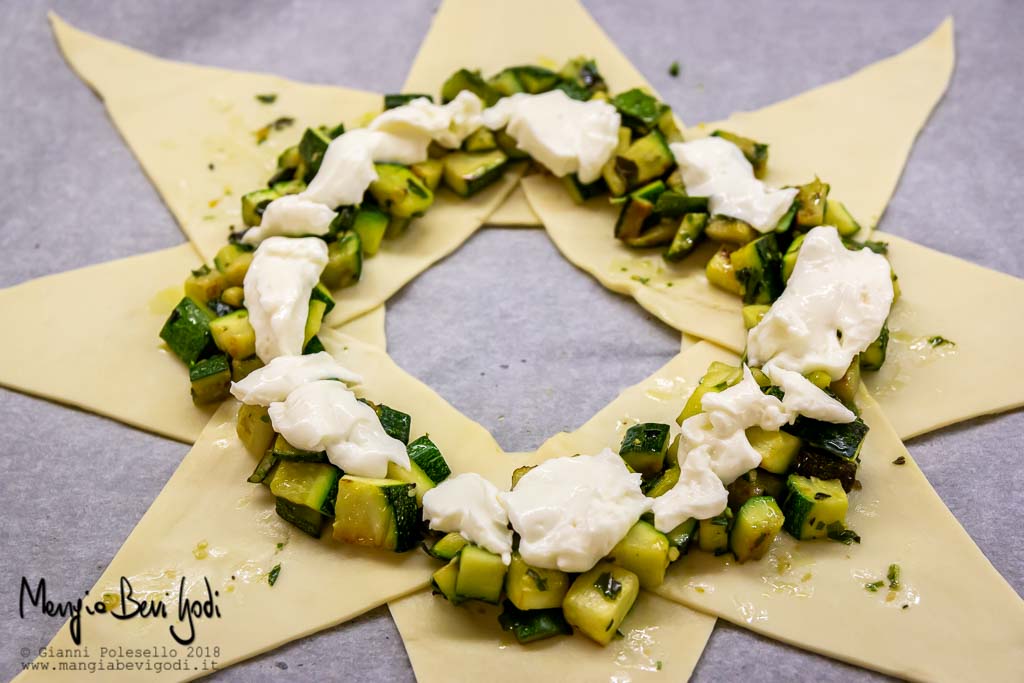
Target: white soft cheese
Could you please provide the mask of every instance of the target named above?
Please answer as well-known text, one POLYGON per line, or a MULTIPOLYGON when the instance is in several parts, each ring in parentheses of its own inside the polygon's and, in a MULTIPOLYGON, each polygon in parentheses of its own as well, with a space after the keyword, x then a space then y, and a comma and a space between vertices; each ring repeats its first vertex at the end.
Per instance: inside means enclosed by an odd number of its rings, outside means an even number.
POLYGON ((753 366, 773 366, 805 374, 815 371, 825 371, 835 380, 842 377, 855 356, 866 349, 878 336, 890 311, 894 299, 890 265, 886 258, 867 249, 852 251, 844 246, 835 228, 830 226, 818 226, 806 234, 792 274, 783 293, 758 324, 747 335, 747 357, 753 366))
POLYGON ((428 521, 431 529, 446 532, 457 532, 470 541, 502 557, 505 564, 510 564, 512 548, 512 532, 508 527, 508 515, 499 500, 499 490, 491 483, 476 473, 466 473, 448 479, 423 495, 423 518, 428 521))
POLYGON ((782 404, 789 412, 818 420, 835 423, 850 423, 857 417, 839 401, 830 396, 798 372, 781 368, 769 363, 763 369, 774 384, 781 388, 784 393, 782 404))
POLYGON ((410 468, 406 445, 386 434, 374 410, 356 399, 355 395, 341 382, 330 380, 320 380, 304 384, 291 391, 283 402, 272 403, 268 410, 272 425, 289 443, 300 449, 312 451, 326 451, 329 461, 347 474, 375 478, 385 478, 389 461, 405 469, 410 468))
POLYGON ((250 405, 268 406, 272 403, 284 401, 293 390, 307 383, 320 380, 334 379, 353 384, 361 381, 362 377, 342 366, 326 351, 314 354, 295 356, 280 356, 270 361, 267 365, 252 372, 243 379, 231 384, 231 392, 234 397, 243 403, 250 405))
POLYGON ((467 136, 482 126, 481 114, 483 109, 483 104, 479 97, 470 91, 464 90, 459 93, 453 101, 443 105, 436 105, 426 98, 418 98, 404 105, 383 112, 370 123, 368 128, 422 141, 424 157, 426 159, 426 148, 432 140, 449 149, 459 148, 467 136))
POLYGON ((300 195, 287 195, 271 202, 266 207, 259 224, 246 231, 242 238, 242 242, 255 245, 272 236, 285 236, 324 235, 328 233, 330 225, 337 215, 331 208, 300 195))
POLYGON ((670 144, 670 148, 680 168, 687 194, 709 197, 709 209, 712 214, 719 214, 742 220, 764 234, 774 230, 782 217, 790 208, 798 192, 796 188, 782 189, 772 188, 755 178, 752 166, 735 144, 718 137, 709 137, 697 140, 670 144))
POLYGON ((688 454, 681 464, 679 480, 675 486, 663 495, 654 499, 653 508, 656 528, 664 533, 669 532, 687 519, 709 519, 723 512, 727 505, 728 493, 721 480, 712 470, 707 452, 703 450, 697 450, 688 454))
POLYGON ((483 112, 483 124, 491 129, 506 128, 506 132, 515 139, 518 148, 528 153, 555 175, 560 177, 576 172, 583 183, 595 182, 600 176, 602 168, 616 150, 621 119, 617 111, 612 105, 600 100, 582 101, 574 100, 558 89, 546 93, 535 95, 520 93, 500 100, 497 104, 483 112))
POLYGON ((641 475, 629 472, 622 458, 608 448, 597 455, 555 458, 538 465, 523 476, 512 491, 500 496, 514 529, 521 537, 519 551, 526 562, 534 566, 571 572, 586 572, 608 554, 651 505, 652 499, 646 498, 641 491, 641 475))
POLYGON ((279 356, 301 355, 310 295, 328 261, 327 246, 323 240, 314 237, 302 238, 272 237, 263 241, 257 249, 244 280, 244 298, 250 322, 255 332, 257 356, 266 363, 279 356))

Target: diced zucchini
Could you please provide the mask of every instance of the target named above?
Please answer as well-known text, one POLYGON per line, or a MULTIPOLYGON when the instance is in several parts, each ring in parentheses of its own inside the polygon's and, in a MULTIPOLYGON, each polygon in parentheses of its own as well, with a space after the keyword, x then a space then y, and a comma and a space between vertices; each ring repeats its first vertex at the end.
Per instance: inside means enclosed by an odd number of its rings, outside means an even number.
POLYGON ((525 92, 532 94, 539 94, 553 89, 560 81, 558 74, 548 69, 538 66, 529 65, 525 66, 512 67, 525 92))
POLYGON ((319 452, 307 451, 299 449, 290 444, 283 436, 277 435, 271 448, 272 452, 279 460, 284 461, 326 463, 328 460, 325 452, 319 452))
POLYGON ((697 520, 693 518, 689 518, 670 531, 666 535, 670 545, 678 550, 680 554, 685 554, 689 546, 697 532, 698 524, 697 520))
POLYGON ((744 221, 726 216, 716 214, 710 218, 706 228, 706 233, 709 238, 717 241, 737 245, 745 244, 757 238, 760 234, 754 228, 744 221))
POLYGON ((616 544, 609 554, 608 560, 619 566, 629 570, 636 575, 642 588, 652 589, 662 584, 669 564, 669 555, 670 545, 666 536, 646 521, 638 521, 630 530, 625 537, 616 544))
POLYGON ((688 213, 682 217, 671 243, 663 256, 668 261, 673 262, 680 261, 691 252, 704 236, 709 217, 707 213, 688 213))
POLYGON ((433 98, 430 94, 410 93, 398 93, 396 94, 385 94, 383 100, 383 105, 385 110, 391 109, 406 105, 416 99, 425 98, 433 103, 433 98))
POLYGON ((256 341, 255 332, 249 321, 247 310, 241 309, 224 316, 216 318, 210 322, 210 332, 217 347, 234 358, 248 358, 256 353, 256 341))
POLYGON ((625 244, 634 248, 649 248, 669 245, 674 238, 677 232, 677 227, 671 219, 663 219, 649 227, 644 229, 642 233, 636 237, 624 239, 625 244))
POLYGON ((802 476, 839 481, 844 490, 848 491, 852 490, 856 477, 858 465, 857 461, 831 455, 827 453, 809 450, 801 450, 798 455, 792 468, 793 472, 802 476))
POLYGON ((318 336, 313 336, 308 340, 303 348, 302 355, 310 355, 322 352, 326 350, 318 336))
POLYGON ((677 465, 666 467, 657 476, 648 480, 642 485, 642 489, 645 495, 649 497, 655 498, 665 494, 675 486, 678 482, 680 474, 680 469, 677 465))
POLYGON ((250 227, 259 225, 264 211, 269 203, 279 197, 278 193, 272 189, 262 189, 247 193, 241 197, 241 207, 242 219, 245 225, 250 227))
POLYGON ((727 508, 724 512, 710 519, 700 520, 699 524, 698 543, 700 550, 718 555, 723 554, 729 550, 729 535, 733 520, 733 514, 731 509, 727 508))
POLYGON ((408 445, 407 451, 411 461, 415 463, 435 485, 443 481, 452 473, 440 451, 427 435, 420 437, 408 445))
POLYGON ((728 507, 736 512, 745 502, 751 498, 761 496, 784 497, 785 489, 785 478, 762 469, 754 469, 743 474, 726 487, 729 494, 728 501, 728 507))
POLYGON ((433 593, 444 597, 453 604, 458 604, 463 601, 455 592, 458 574, 459 560, 456 555, 448 564, 433 573, 432 578, 433 593))
POLYGON ((370 183, 369 192, 381 207, 391 215, 404 218, 421 215, 430 207, 434 199, 432 191, 407 167, 395 164, 374 164, 379 178, 370 183))
POLYGON ((721 130, 716 130, 711 135, 722 138, 736 145, 753 167, 755 177, 759 179, 764 177, 767 168, 768 154, 768 145, 753 140, 736 134, 721 130))
POLYGON ((837 200, 831 199, 827 199, 824 220, 824 224, 835 226, 841 237, 849 237, 854 235, 860 231, 861 227, 842 203, 837 200))
POLYGON ((324 520, 323 515, 318 511, 302 505, 296 504, 284 498, 276 498, 275 511, 280 517, 314 538, 320 538, 324 520))
POLYGON ((669 143, 683 142, 684 138, 682 131, 679 127, 671 108, 666 106, 659 118, 657 124, 657 128, 669 143))
POLYGON ((824 224, 828 195, 830 186, 816 178, 811 182, 800 186, 796 199, 798 207, 795 218, 797 225, 807 228, 824 224))
POLYGON ((768 431, 756 426, 746 429, 745 434, 752 447, 759 452, 762 458, 760 467, 772 473, 783 474, 789 470, 802 444, 801 439, 784 431, 768 431))
POLYGON ((781 271, 783 283, 786 283, 790 277, 796 264, 799 252, 806 235, 802 234, 795 237, 787 249, 782 260, 782 271, 781 271))
POLYGON ((409 167, 412 172, 423 181, 423 182, 432 192, 436 191, 442 180, 444 168, 444 164, 442 159, 428 159, 424 161, 414 164, 409 167))
POLYGON ((453 152, 444 158, 444 183, 457 194, 464 197, 471 196, 499 179, 502 175, 508 162, 508 157, 500 148, 485 152, 453 152))
POLYGON ((655 205, 655 212, 660 216, 677 218, 690 213, 707 213, 708 197, 690 196, 683 189, 670 189, 660 194, 655 205))
POLYGON ((461 599, 476 599, 498 605, 504 584, 507 568, 500 556, 472 544, 468 544, 459 552, 459 568, 455 591, 461 599))
POLYGON ((861 362, 859 357, 855 357, 842 377, 829 385, 829 389, 835 394, 837 398, 845 404, 851 406, 855 404, 855 398, 860 386, 861 378, 861 362))
POLYGON ((783 426, 784 430, 802 439, 804 448, 824 453, 855 462, 859 457, 860 451, 869 428, 859 417, 849 423, 839 424, 816 420, 801 415, 792 425, 783 426))
POLYGON ((496 142, 499 149, 505 153, 510 160, 525 159, 529 157, 528 153, 518 148, 516 140, 503 129, 494 132, 496 142))
POLYGON ((791 228, 799 206, 795 200, 787 211, 779 220, 775 227, 774 231, 779 234, 787 232, 791 228))
POLYGON ((369 207, 362 207, 356 213, 353 219, 352 230, 359 236, 362 252, 366 257, 371 257, 377 253, 386 231, 389 220, 388 214, 375 208, 369 207))
POLYGON ((275 438, 274 430, 270 420, 267 408, 263 406, 242 404, 238 410, 236 424, 236 432, 240 440, 251 453, 262 455, 270 448, 275 438))
POLYGON ((826 538, 829 525, 837 522, 844 525, 848 506, 848 500, 846 492, 838 480, 823 480, 816 477, 808 477, 792 474, 787 479, 788 494, 784 503, 785 521, 783 527, 786 531, 799 540, 826 538))
POLYGON ((423 495, 429 490, 435 487, 434 483, 415 462, 410 462, 410 469, 405 469, 393 462, 389 462, 386 474, 387 478, 412 484, 415 486, 415 493, 417 505, 422 507, 423 495))
POLYGON ((730 548, 740 563, 751 559, 760 560, 770 547, 776 535, 783 528, 784 516, 774 498, 766 496, 749 498, 739 510, 730 536, 730 548))
POLYGON ((887 325, 883 325, 879 337, 866 348, 860 355, 860 366, 862 370, 871 371, 876 371, 880 369, 885 362, 889 337, 889 331, 887 325))
POLYGON ((304 180, 311 180, 318 171, 331 140, 329 133, 316 128, 307 128, 302 137, 299 144, 299 150, 306 173, 304 180))
POLYGON ((770 308, 770 305, 764 304, 749 304, 742 307, 742 316, 745 329, 749 330, 758 325, 770 308))
POLYGON ((658 423, 641 423, 630 427, 626 432, 621 444, 619 454, 623 459, 634 471, 649 474, 660 472, 663 467, 665 455, 669 444, 669 425, 658 423))
POLYGON ((619 128, 618 135, 618 143, 615 153, 602 168, 602 177, 605 181, 611 194, 617 197, 625 194, 629 188, 626 180, 619 172, 616 167, 616 157, 620 154, 624 153, 630 146, 632 133, 630 129, 624 126, 619 128))
POLYGON ((443 103, 451 102, 462 90, 469 90, 478 96, 487 107, 493 106, 500 98, 500 94, 482 78, 478 71, 470 71, 466 69, 460 69, 444 82, 441 92, 441 98, 443 103))
POLYGON ((231 375, 230 363, 226 355, 216 355, 197 362, 190 368, 189 375, 193 402, 198 405, 224 400, 230 395, 231 375))
POLYGON ((730 260, 736 277, 742 287, 744 304, 770 304, 781 295, 784 287, 781 277, 781 256, 774 233, 768 233, 752 241, 730 253, 730 260))
POLYGON ((280 196, 284 196, 298 194, 304 191, 307 186, 303 180, 299 179, 292 179, 292 180, 277 182, 270 187, 280 196))
POLYGON ((511 489, 514 489, 522 477, 536 466, 527 465, 516 468, 513 472, 511 478, 511 489))
POLYGON ((495 76, 488 80, 488 84, 503 97, 510 96, 524 91, 523 86, 516 74, 515 69, 507 68, 500 72, 495 76))
POLYGON ((559 635, 572 635, 572 628, 565 619, 560 606, 555 608, 524 611, 517 608, 510 600, 506 600, 502 612, 499 616, 499 623, 503 629, 512 632, 520 644, 535 642, 559 635))
POLYGON ((326 303, 318 299, 310 299, 309 306, 304 332, 304 338, 303 347, 307 344, 316 336, 320 329, 325 316, 327 307, 326 303))
POLYGON ((508 600, 520 610, 528 610, 560 608, 570 585, 569 575, 559 570, 536 568, 527 564, 516 551, 512 558, 505 581, 505 590, 508 600))
POLYGON ((226 287, 242 286, 246 274, 254 256, 253 250, 245 245, 237 244, 227 244, 219 250, 214 259, 215 268, 223 275, 226 287))
POLYGON ((187 364, 191 365, 212 350, 213 344, 212 336, 209 325, 212 316, 206 308, 189 297, 184 297, 176 306, 161 329, 159 335, 171 351, 187 364))
POLYGON ((232 381, 238 382, 245 378, 252 372, 264 366, 263 363, 257 356, 243 359, 231 358, 231 371, 232 381))
POLYGON ((184 294, 200 304, 206 305, 215 300, 221 295, 227 284, 222 274, 216 270, 204 265, 198 269, 192 271, 185 281, 184 286, 184 294))
POLYGON ((743 376, 742 368, 715 361, 709 367, 688 399, 676 421, 679 425, 686 419, 702 412, 702 399, 705 394, 711 392, 720 392, 742 380, 743 376))
POLYGON ((411 416, 408 414, 390 407, 384 404, 377 404, 366 399, 359 399, 364 403, 370 406, 376 414, 385 432, 390 436, 408 445, 409 435, 411 427, 411 416))
POLYGON ((328 261, 321 275, 320 281, 330 290, 335 290, 353 285, 360 279, 362 268, 362 248, 360 236, 354 231, 348 231, 338 236, 337 240, 328 244, 328 261))
POLYGON ((612 98, 611 103, 620 113, 623 124, 633 130, 639 135, 645 135, 656 127, 660 118, 667 107, 649 94, 638 88, 635 88, 619 94, 612 98))
POLYGON ((282 151, 277 160, 277 167, 279 170, 288 169, 294 169, 298 167, 302 161, 301 154, 298 145, 294 145, 282 151))
POLYGON ((614 637, 636 600, 640 586, 638 577, 630 571, 607 562, 601 562, 591 570, 579 575, 574 581, 563 602, 563 612, 566 620, 586 636, 603 645, 607 645, 614 637))
POLYGON ((391 216, 384 237, 391 240, 399 238, 405 234, 413 219, 408 217, 403 217, 391 216))
POLYGON ((310 300, 314 302, 314 300, 323 302, 325 305, 325 314, 331 312, 336 304, 336 303, 328 288, 321 283, 317 283, 311 291, 310 300))
POLYGON ((247 482, 256 484, 266 482, 273 472, 278 462, 278 460, 272 451, 268 450, 264 454, 251 475, 247 478, 247 482))
POLYGON ((241 308, 244 303, 244 289, 240 286, 234 286, 226 288, 220 298, 222 303, 235 308, 241 308))
POLYGON ((588 184, 584 184, 579 181, 577 174, 573 173, 565 176, 561 179, 567 190, 570 196, 576 204, 582 204, 586 201, 592 198, 606 193, 608 189, 603 177, 597 180, 588 184))
POLYGON ((666 174, 676 164, 673 155, 660 131, 654 130, 645 136, 633 141, 627 149, 616 156, 615 161, 617 171, 626 181, 628 187, 633 188, 641 186, 666 174))
POLYGON ((572 82, 584 88, 591 94, 607 90, 607 86, 599 71, 595 61, 581 56, 567 61, 559 71, 559 75, 563 80, 572 82))
POLYGON ((805 378, 819 389, 824 389, 828 387, 831 382, 831 378, 828 372, 821 370, 815 370, 804 374, 805 378))
POLYGON ((446 560, 450 560, 456 557, 462 549, 469 542, 457 532, 453 532, 447 534, 431 546, 428 551, 430 555, 438 559, 446 560))
POLYGON ((419 536, 419 516, 413 484, 387 479, 375 479, 345 475, 339 481, 333 529, 333 538, 345 542, 402 552, 415 546, 419 536))
POLYGON ((653 217, 654 203, 643 198, 630 196, 626 200, 620 212, 614 228, 614 234, 617 239, 624 240, 634 239, 640 235, 648 221, 653 217))
POLYGON ((737 277, 730 258, 730 251, 726 246, 717 251, 707 263, 705 269, 707 280, 713 285, 738 296, 742 296, 743 288, 737 277))
POLYGON ((463 142, 462 149, 468 152, 481 152, 493 150, 497 148, 497 144, 493 133, 487 127, 481 127, 466 137, 463 142))
POLYGON ((299 507, 307 509, 299 517, 300 521, 309 520, 317 520, 302 530, 319 538, 323 519, 316 519, 324 514, 332 514, 341 470, 331 464, 299 462, 280 461, 274 471, 269 481, 270 490, 279 500, 284 500, 292 505, 284 507, 291 513, 295 512, 294 508, 299 507))

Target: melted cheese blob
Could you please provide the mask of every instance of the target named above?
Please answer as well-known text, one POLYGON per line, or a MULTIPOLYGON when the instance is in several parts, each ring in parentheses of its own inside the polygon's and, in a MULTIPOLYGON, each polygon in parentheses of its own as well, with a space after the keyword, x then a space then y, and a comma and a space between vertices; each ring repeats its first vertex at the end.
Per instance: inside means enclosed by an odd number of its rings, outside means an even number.
POLYGON ((499 500, 500 492, 494 485, 476 473, 466 473, 445 480, 434 488, 426 492, 423 497, 423 519, 428 520, 430 529, 446 532, 457 532, 466 539, 501 557, 506 565, 510 563, 512 548, 512 532, 508 527, 508 515, 499 500))
POLYGON ((527 563, 534 566, 571 572, 586 572, 607 555, 652 504, 652 499, 645 497, 640 488, 641 474, 630 473, 621 457, 608 448, 596 455, 554 458, 535 467, 524 475, 513 490, 500 496, 515 531, 520 534, 519 552, 527 563))
POLYGON ((270 361, 267 365, 252 372, 243 379, 231 384, 231 392, 234 397, 243 403, 250 405, 268 406, 272 403, 284 401, 291 392, 304 384, 318 380, 335 379, 351 384, 361 382, 361 376, 340 365, 329 353, 323 351, 315 354, 296 356, 280 356, 270 361))
POLYGON ((718 137, 709 137, 693 141, 670 144, 670 148, 680 168, 687 193, 694 196, 708 196, 710 213, 724 215, 744 221, 760 232, 765 233, 772 231, 791 206, 798 192, 795 188, 780 189, 772 188, 755 178, 752 166, 735 144, 718 137))
POLYGON ((250 322, 255 332, 257 356, 266 363, 279 356, 301 355, 311 292, 317 284, 328 259, 327 244, 316 237, 300 238, 271 237, 261 243, 257 249, 244 279, 244 298, 250 322))
POLYGON ((243 243, 255 245, 272 236, 301 236, 310 235, 319 236, 327 234, 336 214, 331 208, 299 195, 287 195, 271 202, 266 207, 259 225, 251 228, 245 232, 242 238, 243 243))
POLYGON ((515 139, 518 148, 528 153, 556 176, 560 177, 576 172, 581 183, 591 183, 600 177, 602 168, 616 151, 621 118, 615 107, 601 100, 580 101, 572 99, 559 89, 541 94, 534 95, 519 93, 503 99, 483 113, 483 123, 492 130, 504 127, 509 135, 515 139))
POLYGON ((389 461, 408 471, 410 463, 405 445, 387 434, 373 409, 361 401, 341 382, 330 380, 319 380, 303 384, 291 391, 283 402, 272 403, 267 409, 274 429, 296 448, 312 451, 326 451, 329 461, 347 474, 373 478, 386 478, 389 461))

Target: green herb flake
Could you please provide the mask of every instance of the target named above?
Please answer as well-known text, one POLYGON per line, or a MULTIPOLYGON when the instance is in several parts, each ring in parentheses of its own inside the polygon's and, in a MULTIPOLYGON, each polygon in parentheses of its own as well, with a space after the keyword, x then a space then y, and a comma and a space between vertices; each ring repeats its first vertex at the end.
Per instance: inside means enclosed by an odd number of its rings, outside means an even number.
POLYGON ((831 495, 823 492, 816 492, 814 496, 815 500, 822 500, 827 499, 831 497, 831 495))
POLYGON ((837 521, 828 525, 827 530, 827 537, 832 540, 848 545, 855 543, 859 544, 862 538, 853 530, 845 528, 842 522, 837 521))
POLYGON ((261 103, 266 105, 272 104, 277 101, 278 95, 275 93, 264 93, 255 95, 255 99, 261 103))
POLYGON ((936 335, 928 338, 928 343, 932 348, 936 348, 948 345, 952 346, 956 346, 956 343, 950 340, 939 335, 936 335))
POLYGON ((901 570, 899 564, 890 564, 887 573, 887 577, 890 589, 897 590, 900 588, 900 582, 901 570))
POLYGON ((283 549, 285 544, 282 542, 280 542, 276 544, 277 551, 278 550, 279 551, 283 549))
POLYGON ((655 664, 656 668, 657 671, 661 671, 663 667, 663 663, 662 660, 657 660, 655 664))
POLYGON ((899 456, 899 457, 892 461, 892 464, 900 466, 906 464, 907 461, 905 456, 899 456))
POLYGON ((547 580, 532 568, 528 568, 525 574, 533 580, 536 586, 539 591, 547 591, 547 580))
POLYGON ((638 282, 644 285, 648 284, 651 278, 634 275, 630 279, 638 282))
POLYGON ((596 588, 602 592, 606 599, 611 600, 616 600, 621 592, 622 588, 621 582, 614 578, 610 572, 603 572, 598 577, 594 584, 596 588))
POLYGON ((865 584, 865 589, 870 592, 876 592, 884 585, 884 581, 879 580, 871 583, 865 584))
POLYGON ((274 586, 279 576, 281 569, 280 563, 272 568, 268 574, 268 582, 270 586, 274 586))
POLYGON ((675 78, 679 76, 680 72, 680 65, 678 61, 673 61, 669 67, 668 71, 669 75, 675 78))
POLYGON ((269 136, 272 131, 279 131, 289 127, 294 124, 295 119, 291 117, 280 117, 264 126, 253 133, 256 139, 257 144, 263 144, 269 136))

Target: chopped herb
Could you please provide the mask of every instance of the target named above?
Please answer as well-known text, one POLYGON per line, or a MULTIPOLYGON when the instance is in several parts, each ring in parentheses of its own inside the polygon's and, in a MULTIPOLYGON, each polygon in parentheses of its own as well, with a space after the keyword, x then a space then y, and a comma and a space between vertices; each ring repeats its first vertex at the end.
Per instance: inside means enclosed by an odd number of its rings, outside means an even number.
POLYGON ((887 574, 890 589, 897 590, 900 586, 900 580, 901 570, 899 564, 890 564, 887 574))
POLYGON ((278 96, 276 93, 266 93, 264 94, 257 94, 255 97, 256 100, 263 104, 273 104, 277 100, 278 96))
POLYGON ((597 579, 594 584, 603 594, 608 600, 616 600, 621 592, 622 588, 621 582, 614 578, 610 572, 603 572, 597 579))
POLYGON ((879 588, 881 588, 885 583, 880 580, 872 583, 865 584, 865 589, 871 592, 877 592, 879 588))
POLYGON ((862 538, 853 530, 845 528, 842 522, 837 521, 828 525, 827 530, 827 537, 832 540, 848 545, 855 543, 859 544, 862 538))
POLYGON ((903 604, 901 608, 905 610, 909 608, 909 604, 903 604))
POLYGON ((631 279, 645 285, 649 283, 650 279, 651 278, 634 275, 635 276, 631 276, 631 279))
POLYGON ((891 464, 898 465, 902 465, 906 464, 906 457, 904 456, 900 456, 891 462, 893 463, 891 464))
POLYGON ((532 568, 528 568, 525 574, 533 580, 536 586, 539 591, 547 591, 547 580, 532 568))
POLYGON ((277 551, 278 550, 282 550, 284 546, 284 542, 280 542, 276 544, 277 551))
POLYGON ((956 343, 939 335, 934 335, 936 336, 929 337, 927 341, 931 347, 936 348, 943 346, 948 345, 956 346, 956 343))
POLYGON ((674 78, 679 76, 680 72, 680 66, 678 61, 673 61, 668 70, 669 75, 674 78))
POLYGON ((816 492, 814 496, 815 500, 823 500, 831 497, 831 495, 823 492, 816 492))
POLYGON ((215 166, 214 163, 210 162, 209 164, 208 162, 208 168, 210 171, 214 171, 215 170, 215 166))
POLYGON ((268 575, 268 582, 270 586, 274 586, 279 576, 281 569, 281 565, 277 563, 270 571, 268 575))
POLYGON ((656 668, 656 670, 661 671, 663 667, 663 664, 661 660, 657 660, 655 664, 656 668))
POLYGON ((265 126, 253 132, 258 144, 262 144, 269 136, 270 132, 283 130, 294 124, 294 118, 290 117, 279 117, 265 126))
POLYGON ((880 241, 865 240, 863 242, 851 239, 844 239, 843 241, 845 246, 849 249, 853 250, 868 249, 873 252, 879 254, 886 255, 888 251, 888 244, 880 241))

